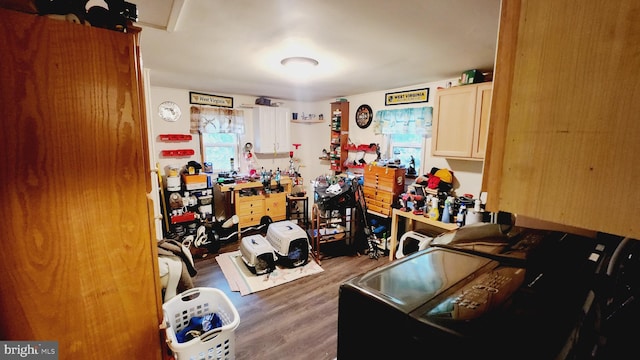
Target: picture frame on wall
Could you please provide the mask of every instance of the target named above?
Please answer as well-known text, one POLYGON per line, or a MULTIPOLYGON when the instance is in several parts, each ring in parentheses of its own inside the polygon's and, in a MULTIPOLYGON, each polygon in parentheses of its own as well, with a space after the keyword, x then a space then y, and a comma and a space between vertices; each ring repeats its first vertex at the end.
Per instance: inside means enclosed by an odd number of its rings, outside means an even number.
POLYGON ((218 95, 207 94, 191 91, 189 93, 189 98, 190 104, 215 106, 229 108, 233 108, 234 104, 233 97, 222 96, 218 95))
POLYGON ((428 102, 429 98, 429 88, 422 88, 424 89, 419 89, 404 91, 385 93, 385 106, 405 104, 420 103, 428 102))

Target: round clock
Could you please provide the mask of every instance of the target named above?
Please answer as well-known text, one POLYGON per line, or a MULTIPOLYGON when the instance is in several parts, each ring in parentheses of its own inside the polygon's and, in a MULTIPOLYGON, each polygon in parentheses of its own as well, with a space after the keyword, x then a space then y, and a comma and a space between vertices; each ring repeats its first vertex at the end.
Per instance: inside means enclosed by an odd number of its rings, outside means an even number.
POLYGON ((358 126, 363 129, 367 128, 371 123, 373 118, 373 113, 371 107, 365 104, 358 107, 358 108, 356 112, 356 117, 355 119, 358 126))
POLYGON ((179 107, 175 102, 169 101, 165 101, 160 104, 158 108, 160 118, 166 121, 173 122, 177 121, 181 115, 181 111, 179 107))

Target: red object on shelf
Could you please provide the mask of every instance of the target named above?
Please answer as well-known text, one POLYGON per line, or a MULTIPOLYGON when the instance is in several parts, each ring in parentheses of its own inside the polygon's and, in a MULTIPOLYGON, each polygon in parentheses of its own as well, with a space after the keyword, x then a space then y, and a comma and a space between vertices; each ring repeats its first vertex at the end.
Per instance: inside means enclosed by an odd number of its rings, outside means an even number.
POLYGON ((192 140, 192 135, 190 134, 160 134, 159 137, 160 141, 188 141, 192 140))
POLYGON ((195 213, 193 212, 187 212, 183 214, 171 216, 171 223, 174 224, 178 223, 187 222, 195 220, 195 213))
POLYGON ((372 146, 364 144, 360 145, 358 145, 357 149, 360 151, 376 151, 376 145, 372 146))
POLYGON ((161 155, 165 157, 176 157, 191 156, 195 154, 195 151, 192 149, 178 149, 174 150, 163 150, 161 151, 161 155))
POLYGON ((371 152, 375 152, 376 150, 376 145, 372 146, 365 144, 358 145, 352 144, 348 144, 345 148, 349 151, 358 151, 371 152))

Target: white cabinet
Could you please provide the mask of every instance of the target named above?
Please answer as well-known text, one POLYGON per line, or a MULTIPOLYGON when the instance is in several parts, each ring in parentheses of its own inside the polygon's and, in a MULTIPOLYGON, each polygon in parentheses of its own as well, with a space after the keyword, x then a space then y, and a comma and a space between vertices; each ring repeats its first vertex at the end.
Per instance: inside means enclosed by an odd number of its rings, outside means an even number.
POLYGON ((254 147, 255 153, 288 153, 290 149, 290 112, 289 108, 261 106, 256 106, 253 111, 254 147))

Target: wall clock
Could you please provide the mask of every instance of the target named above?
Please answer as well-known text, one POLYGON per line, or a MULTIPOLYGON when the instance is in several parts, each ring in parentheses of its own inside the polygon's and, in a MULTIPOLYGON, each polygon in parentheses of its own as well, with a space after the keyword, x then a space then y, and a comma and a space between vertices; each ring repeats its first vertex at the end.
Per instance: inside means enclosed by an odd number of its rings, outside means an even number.
POLYGON ((371 123, 373 118, 373 113, 371 107, 365 104, 364 104, 359 107, 358 108, 356 112, 356 123, 360 128, 364 129, 368 127, 371 123))
POLYGON ((170 101, 166 101, 159 104, 158 110, 160 118, 166 121, 173 122, 177 121, 181 115, 181 111, 179 107, 175 102, 170 101))

